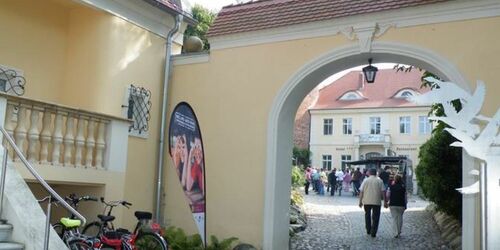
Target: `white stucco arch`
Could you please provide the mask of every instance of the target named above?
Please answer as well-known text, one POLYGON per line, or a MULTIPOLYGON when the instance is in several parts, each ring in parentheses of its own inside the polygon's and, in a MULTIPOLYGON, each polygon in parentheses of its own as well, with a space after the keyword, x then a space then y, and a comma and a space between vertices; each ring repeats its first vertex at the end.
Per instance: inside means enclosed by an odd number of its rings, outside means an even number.
MULTIPOLYGON (((333 73, 364 64, 372 57, 375 63, 386 62, 394 62, 412 65, 428 70, 447 80, 455 83, 470 92, 470 87, 461 73, 450 61, 430 50, 412 45, 389 42, 373 42, 370 53, 360 53, 359 44, 355 44, 334 49, 307 63, 300 69, 285 83, 276 96, 273 102, 268 119, 267 149, 263 233, 263 249, 288 249, 288 233, 289 213, 290 176, 291 172, 290 167, 292 147, 293 127, 295 114, 303 98, 318 84, 333 73)), ((469 168, 464 165, 463 173, 467 173, 469 168)), ((467 235, 463 235, 463 241, 467 239, 467 235)), ((468 209, 464 203, 464 210, 468 209)), ((471 215, 475 212, 468 211, 471 215)))

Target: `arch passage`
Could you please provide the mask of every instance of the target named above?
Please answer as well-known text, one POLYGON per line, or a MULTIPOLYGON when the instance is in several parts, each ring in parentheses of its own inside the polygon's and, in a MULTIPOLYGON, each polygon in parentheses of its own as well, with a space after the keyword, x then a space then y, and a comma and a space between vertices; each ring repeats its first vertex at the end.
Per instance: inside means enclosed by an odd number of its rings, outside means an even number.
MULTIPOLYGON (((291 172, 289 166, 291 158, 294 116, 303 98, 320 82, 332 74, 346 69, 365 64, 370 57, 376 62, 393 62, 411 65, 428 70, 445 79, 456 83, 465 90, 470 92, 470 88, 465 79, 455 66, 444 58, 429 50, 413 46, 396 43, 382 42, 373 42, 371 53, 360 53, 358 45, 347 46, 335 49, 307 63, 288 80, 280 90, 273 103, 268 121, 266 177, 264 216, 263 243, 264 249, 282 249, 288 246, 289 238, 288 234, 289 212, 290 176, 291 172)), ((464 201, 463 214, 474 214, 474 205, 466 204, 474 201, 464 201)), ((469 234, 464 232, 463 241, 474 239, 474 233, 472 228, 469 234)), ((463 171, 464 175, 472 169, 473 165, 463 165, 463 171)), ((467 222, 474 226, 474 218, 467 222)), ((466 183, 464 178, 464 186, 473 183, 466 183)))

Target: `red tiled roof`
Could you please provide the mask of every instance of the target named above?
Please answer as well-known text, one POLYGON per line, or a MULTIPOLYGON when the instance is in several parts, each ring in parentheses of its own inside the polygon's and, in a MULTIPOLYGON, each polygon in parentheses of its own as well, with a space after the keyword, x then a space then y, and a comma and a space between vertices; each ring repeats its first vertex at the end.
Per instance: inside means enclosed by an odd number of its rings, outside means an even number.
POLYGON ((173 0, 154 0, 157 2, 173 10, 180 11, 182 11, 181 7, 177 5, 175 1, 173 0))
POLYGON ((273 28, 291 25, 332 19, 340 17, 397 9, 439 2, 448 1, 449 0, 262 0, 236 5, 225 6, 218 14, 208 33, 208 37, 273 28))
POLYGON ((399 107, 415 107, 416 105, 402 98, 393 98, 400 90, 409 89, 419 93, 424 93, 430 90, 427 88, 421 90, 421 77, 423 73, 417 69, 407 72, 398 72, 392 69, 382 69, 377 72, 376 78, 374 83, 368 84, 364 82, 364 77, 361 71, 352 71, 320 90, 318 100, 311 109, 334 109, 345 108, 349 109, 354 108, 376 108, 399 107), (361 100, 339 100, 344 94, 351 91, 355 91, 365 98, 361 100))

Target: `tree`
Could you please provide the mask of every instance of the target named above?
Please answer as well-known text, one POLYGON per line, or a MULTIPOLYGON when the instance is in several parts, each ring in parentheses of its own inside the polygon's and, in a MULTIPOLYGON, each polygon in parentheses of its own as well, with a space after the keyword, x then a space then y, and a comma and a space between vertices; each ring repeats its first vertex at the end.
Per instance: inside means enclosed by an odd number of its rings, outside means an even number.
POLYGON ((207 33, 209 28, 212 24, 216 16, 218 14, 207 9, 200 5, 196 4, 191 10, 194 19, 198 21, 198 23, 195 27, 189 25, 185 31, 184 36, 188 37, 189 36, 197 36, 203 41, 204 45, 204 50, 209 50, 210 46, 206 37, 206 33, 207 33))
POLYGON ((293 150, 293 158, 295 162, 295 165, 299 166, 301 165, 306 166, 310 164, 310 160, 311 152, 310 153, 309 149, 303 149, 296 147, 294 147, 293 150))
MULTIPOLYGON (((462 217, 462 196, 456 189, 462 187, 462 149, 457 147, 450 146, 456 139, 444 130, 448 125, 438 120, 438 124, 433 131, 430 139, 420 147, 419 157, 420 161, 415 171, 416 176, 419 184, 425 197, 436 204, 437 210, 444 212, 452 216, 461 221, 462 217)), ((431 108, 430 114, 437 116, 444 116, 444 107, 440 104, 433 104, 431 108)), ((439 88, 438 86, 424 80, 424 78, 430 76, 437 78, 434 74, 425 71, 422 77, 422 87, 439 88)), ((451 101, 457 111, 460 111, 462 107, 459 99, 451 101)))

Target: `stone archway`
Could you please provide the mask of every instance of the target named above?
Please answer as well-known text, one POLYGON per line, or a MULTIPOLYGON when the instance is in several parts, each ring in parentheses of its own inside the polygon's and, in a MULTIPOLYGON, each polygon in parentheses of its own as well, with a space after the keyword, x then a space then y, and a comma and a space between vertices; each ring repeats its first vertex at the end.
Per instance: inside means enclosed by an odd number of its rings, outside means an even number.
MULTIPOLYGON (((265 180, 264 226, 263 245, 264 249, 282 249, 287 248, 289 238, 288 234, 290 179, 290 161, 292 149, 293 121, 295 113, 303 98, 320 82, 331 74, 356 66, 366 64, 368 58, 372 58, 376 62, 394 62, 412 65, 431 71, 445 79, 456 83, 465 90, 470 92, 470 88, 462 75, 451 62, 429 50, 410 45, 388 42, 373 42, 370 53, 361 53, 359 48, 356 44, 335 49, 307 63, 285 83, 274 100, 268 121, 266 175, 265 180)), ((470 223, 475 226, 474 215, 474 199, 467 200, 464 197, 464 214, 469 214, 471 218, 464 218, 463 224, 470 223)), ((472 240, 474 243, 474 227, 464 227, 463 241, 472 240)), ((472 169, 472 164, 466 164, 464 160, 463 173, 466 173, 472 169)), ((464 186, 473 183, 466 183, 464 178, 464 186)))

